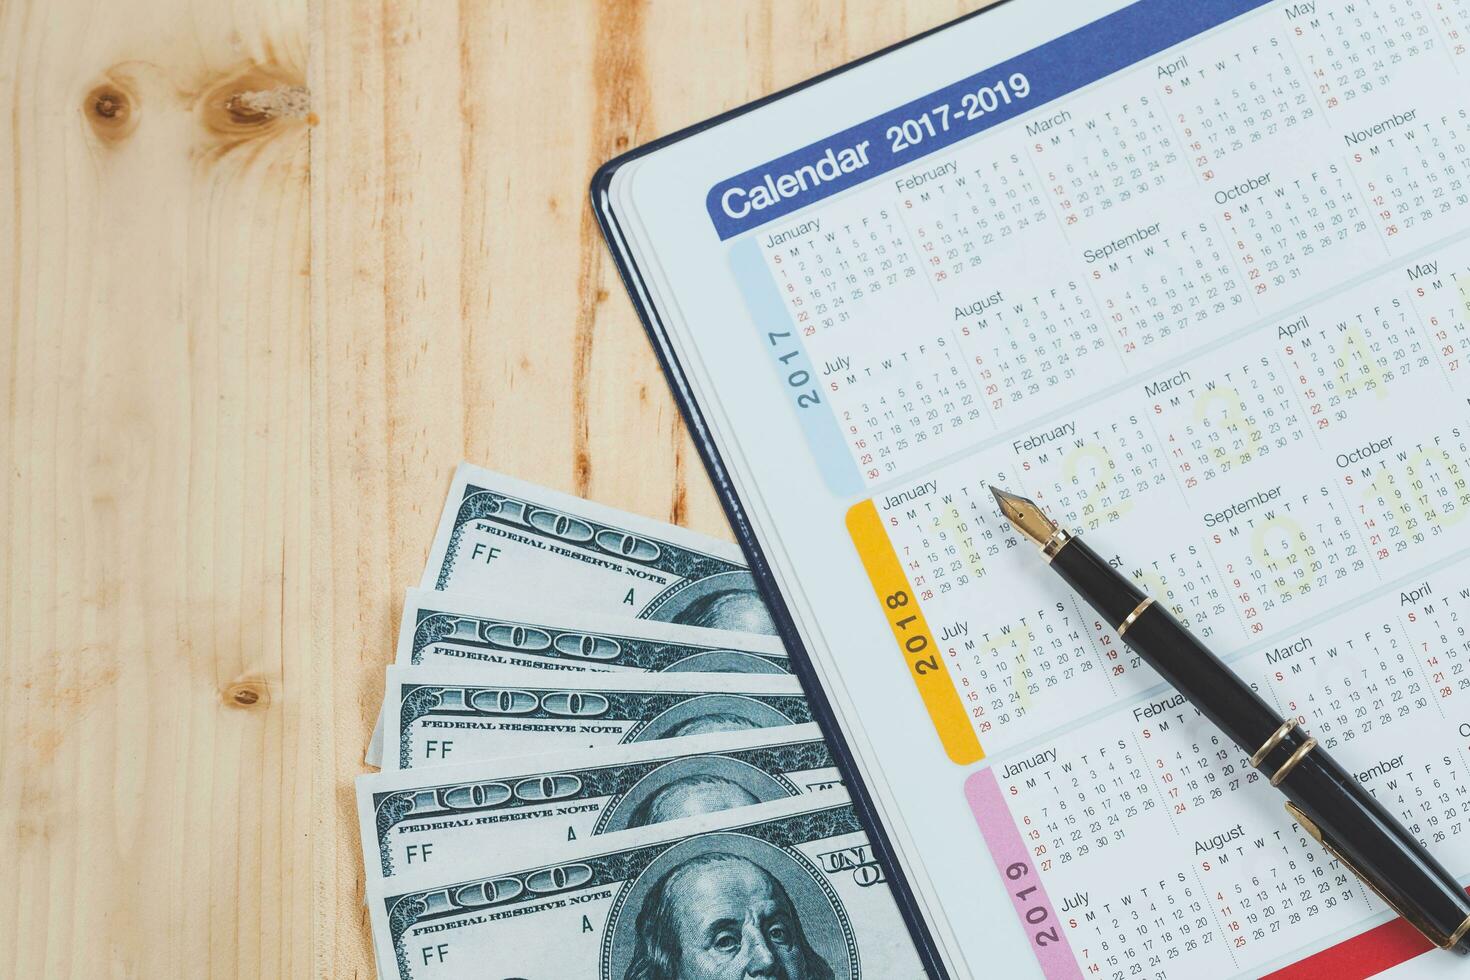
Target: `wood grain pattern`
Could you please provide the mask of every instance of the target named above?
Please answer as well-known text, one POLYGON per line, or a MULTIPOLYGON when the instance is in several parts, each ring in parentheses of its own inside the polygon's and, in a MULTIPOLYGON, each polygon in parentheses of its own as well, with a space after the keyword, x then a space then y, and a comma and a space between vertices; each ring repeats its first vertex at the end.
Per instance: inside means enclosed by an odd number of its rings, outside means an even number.
POLYGON ((462 458, 725 537, 724 520, 585 205, 589 175, 607 157, 953 17, 972 5, 955 1, 367 2, 360 0, 0 0, 0 309, 8 331, 0 350, 0 451, 0 834, 11 854, 0 895, 0 976, 372 976, 351 792, 381 690, 402 589, 417 580, 452 466, 462 458))

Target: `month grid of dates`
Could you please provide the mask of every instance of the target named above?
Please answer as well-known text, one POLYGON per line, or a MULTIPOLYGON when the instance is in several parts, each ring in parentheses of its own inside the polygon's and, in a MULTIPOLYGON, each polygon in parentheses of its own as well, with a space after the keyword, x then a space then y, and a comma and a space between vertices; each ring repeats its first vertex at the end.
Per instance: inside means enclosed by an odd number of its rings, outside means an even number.
MULTIPOLYGON (((821 460, 833 483, 887 484, 1047 414, 1156 371, 1241 332, 1256 333, 1291 397, 1247 406, 1273 415, 1269 428, 1343 421, 1348 403, 1383 386, 1421 384, 1416 375, 1459 372, 1470 314, 1459 296, 1417 297, 1410 282, 1393 283, 1397 306, 1352 310, 1350 328, 1305 352, 1268 343, 1273 316, 1334 295, 1329 287, 1392 269, 1463 232, 1463 210, 1470 206, 1470 101, 1463 96, 1470 60, 1463 53, 1470 0, 1324 2, 1270 6, 976 138, 758 232, 757 245, 790 319, 777 354, 798 414, 830 414, 841 434, 846 458, 821 460), (799 342, 809 368, 791 371, 784 336, 799 342)), ((1304 310, 1312 327, 1336 315, 1314 307, 1304 310)))

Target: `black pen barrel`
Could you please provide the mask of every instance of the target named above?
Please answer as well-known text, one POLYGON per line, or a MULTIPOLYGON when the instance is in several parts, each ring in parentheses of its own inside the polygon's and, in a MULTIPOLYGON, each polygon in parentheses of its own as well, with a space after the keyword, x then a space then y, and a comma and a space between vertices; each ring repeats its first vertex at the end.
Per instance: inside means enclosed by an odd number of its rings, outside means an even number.
POLYGON ((1081 540, 1073 536, 1052 558, 1052 566, 1102 618, 1105 625, 1119 631, 1121 639, 1242 749, 1251 754, 1271 736, 1282 724, 1281 716, 1157 603, 1147 604, 1131 623, 1127 621, 1149 597, 1081 540))
POLYGON ((1162 606, 1149 600, 1130 580, 1075 536, 1051 553, 1052 567, 1084 598, 1124 642, 1235 743, 1287 798, 1287 813, 1400 914, 1440 947, 1465 949, 1470 928, 1470 899, 1460 885, 1363 786, 1347 773, 1292 719, 1282 719, 1255 691, 1201 643, 1162 606))

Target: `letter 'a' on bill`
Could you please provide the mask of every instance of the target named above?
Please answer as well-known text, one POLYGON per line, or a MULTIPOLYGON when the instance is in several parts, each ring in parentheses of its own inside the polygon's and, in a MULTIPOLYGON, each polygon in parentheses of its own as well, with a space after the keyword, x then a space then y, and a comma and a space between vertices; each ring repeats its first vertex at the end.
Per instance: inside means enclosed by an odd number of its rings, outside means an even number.
POLYGON ((549 673, 524 669, 447 666, 388 667, 385 701, 391 706, 385 733, 384 769, 408 769, 588 747, 614 745, 725 731, 746 731, 815 721, 797 678, 784 675, 687 673, 549 673))
POLYGON ((464 463, 456 471, 421 584, 423 588, 492 598, 510 596, 601 613, 733 631, 775 634, 774 626, 739 547, 686 530, 569 496, 464 463))
POLYGON ((845 792, 834 790, 589 838, 551 852, 494 854, 444 874, 414 874, 375 883, 368 892, 376 955, 385 980, 455 980, 462 977, 590 978, 613 980, 696 977, 778 977, 787 980, 857 980, 862 977, 907 980, 925 975, 875 855, 845 792))
POLYGON ((832 755, 815 724, 733 731, 523 757, 373 774, 358 778, 356 787, 365 863, 369 880, 433 868, 455 870, 491 854, 527 853, 556 848, 592 836, 828 789, 841 783, 832 755))

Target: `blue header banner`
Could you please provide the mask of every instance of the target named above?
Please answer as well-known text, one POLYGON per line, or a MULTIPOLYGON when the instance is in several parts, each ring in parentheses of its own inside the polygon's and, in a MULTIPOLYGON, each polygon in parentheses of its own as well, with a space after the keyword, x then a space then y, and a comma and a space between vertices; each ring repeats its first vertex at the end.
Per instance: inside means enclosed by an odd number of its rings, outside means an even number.
POLYGON ((890 171, 911 166, 925 156, 1048 103, 1268 3, 1273 0, 1142 0, 1030 51, 900 107, 716 184, 707 195, 707 210, 722 241, 890 171))

